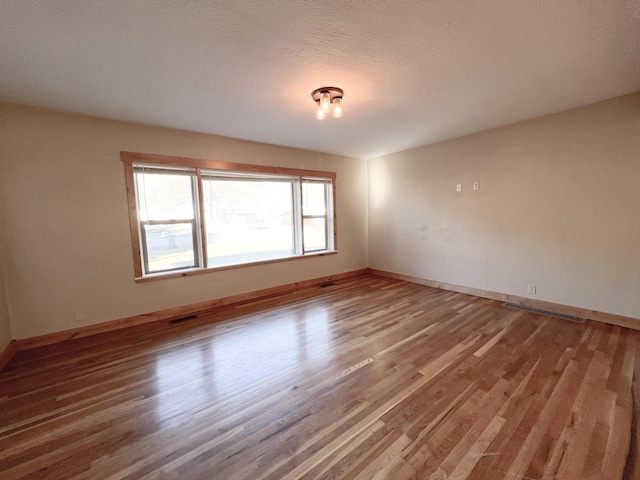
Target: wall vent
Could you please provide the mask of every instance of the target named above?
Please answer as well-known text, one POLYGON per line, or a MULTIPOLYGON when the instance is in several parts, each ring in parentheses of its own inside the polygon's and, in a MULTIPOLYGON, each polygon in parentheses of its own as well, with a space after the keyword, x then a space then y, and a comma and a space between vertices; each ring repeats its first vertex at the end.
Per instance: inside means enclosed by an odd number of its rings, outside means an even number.
POLYGON ((169 324, 173 324, 182 323, 182 322, 196 318, 197 318, 197 315, 193 314, 195 315, 190 315, 173 319, 169 321, 169 324))
POLYGON ((586 320, 585 318, 569 315, 551 311, 526 306, 513 303, 504 303, 503 305, 510 308, 513 308, 529 312, 561 319, 569 321, 576 323, 584 324, 586 320))

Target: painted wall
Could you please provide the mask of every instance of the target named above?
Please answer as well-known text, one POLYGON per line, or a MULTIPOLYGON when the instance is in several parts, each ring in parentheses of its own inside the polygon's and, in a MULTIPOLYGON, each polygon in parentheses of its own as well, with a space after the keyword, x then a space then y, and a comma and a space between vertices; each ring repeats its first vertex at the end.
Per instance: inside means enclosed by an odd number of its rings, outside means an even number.
POLYGON ((13 338, 11 329, 9 312, 9 308, 6 295, 6 287, 3 272, 3 264, 2 247, 0 243, 0 353, 7 347, 13 338))
POLYGON ((12 338, 19 339, 366 267, 375 268, 453 284, 524 296, 528 282, 538 284, 534 298, 640 318, 640 93, 442 143, 368 161, 361 160, 200 134, 128 124, 0 103, 0 240, 6 296, 0 290, 0 350, 12 338), (339 254, 139 284, 134 280, 121 150, 337 171, 339 254), (79 325, 73 320, 76 307, 86 310, 87 321, 79 325), (472 191, 472 182, 480 182, 480 190, 472 191), (456 183, 464 185, 461 193, 454 192, 456 183))
POLYGON ((4 249, 4 272, 10 306, 13 337, 19 339, 275 286, 367 267, 366 218, 366 162, 362 160, 212 136, 116 122, 0 103, 0 197, 1 241, 4 249), (131 242, 128 220, 124 168, 119 156, 121 150, 297 168, 335 171, 337 175, 338 254, 216 272, 201 275, 136 284, 134 278, 131 242), (86 321, 81 324, 75 322, 76 308, 85 309, 86 321))
POLYGON ((369 265, 374 268, 457 285, 517 295, 611 313, 640 318, 640 93, 445 142, 398 153, 369 161, 369 265), (537 295, 527 295, 528 283, 537 284, 537 295), (479 182, 480 190, 472 190, 473 182, 479 182), (457 183, 463 184, 462 192, 456 193, 457 183))

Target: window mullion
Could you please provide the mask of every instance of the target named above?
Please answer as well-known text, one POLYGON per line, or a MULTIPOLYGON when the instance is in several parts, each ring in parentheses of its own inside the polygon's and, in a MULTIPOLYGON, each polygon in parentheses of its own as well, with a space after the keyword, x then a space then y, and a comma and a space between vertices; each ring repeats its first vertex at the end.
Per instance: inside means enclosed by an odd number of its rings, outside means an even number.
POLYGON ((327 191, 327 186, 325 185, 323 189, 323 198, 325 210, 325 214, 324 216, 325 220, 324 222, 325 226, 324 230, 325 244, 325 248, 328 249, 330 248, 329 237, 329 224, 328 219, 329 209, 327 191))
POLYGON ((145 273, 149 273, 149 261, 148 257, 147 238, 146 230, 144 227, 144 222, 140 222, 140 235, 141 239, 142 259, 145 273))
POLYGON ((306 253, 304 243, 304 206, 303 183, 303 178, 299 176, 299 215, 296 216, 299 220, 300 243, 299 243, 301 254, 303 255, 306 253))
POLYGON ((189 223, 193 223, 194 219, 192 218, 185 218, 181 219, 157 220, 141 220, 140 223, 141 226, 150 225, 171 225, 189 223))
POLYGON ((202 267, 206 269, 208 266, 208 262, 207 243, 204 207, 202 173, 201 168, 196 168, 197 194, 194 198, 198 205, 194 205, 194 211, 197 212, 197 223, 199 227, 199 242, 202 267))
POLYGON ((328 224, 327 230, 327 234, 331 240, 327 247, 334 252, 337 248, 337 241, 336 208, 336 191, 335 178, 327 187, 329 190, 327 200, 327 209, 326 211, 328 224))

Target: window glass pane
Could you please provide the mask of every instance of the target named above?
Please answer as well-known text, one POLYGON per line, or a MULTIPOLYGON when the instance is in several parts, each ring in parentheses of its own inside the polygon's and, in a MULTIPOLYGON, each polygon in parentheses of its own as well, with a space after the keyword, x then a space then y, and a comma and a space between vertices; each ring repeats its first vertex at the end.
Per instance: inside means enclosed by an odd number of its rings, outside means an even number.
POLYGON ((174 224, 160 224, 144 225, 144 236, 148 262, 148 268, 147 273, 150 273, 174 269, 194 267, 196 265, 194 256, 193 233, 193 223, 176 223, 174 224))
POLYGON ((326 200, 325 196, 326 186, 322 183, 311 183, 303 182, 302 188, 303 202, 303 215, 326 215, 326 200))
POLYGON ((160 173, 152 173, 148 172, 142 173, 138 172, 135 174, 138 197, 138 211, 141 221, 153 220, 194 219, 194 207, 192 183, 193 176, 188 174, 160 173))
POLYGON ((292 183, 280 181, 220 180, 209 177, 203 179, 203 194, 208 262, 208 267, 214 267, 290 256, 295 254, 292 190, 292 183))
POLYGON ((303 218, 303 224, 304 250, 307 252, 327 249, 326 224, 326 218, 320 217, 314 218, 303 218))

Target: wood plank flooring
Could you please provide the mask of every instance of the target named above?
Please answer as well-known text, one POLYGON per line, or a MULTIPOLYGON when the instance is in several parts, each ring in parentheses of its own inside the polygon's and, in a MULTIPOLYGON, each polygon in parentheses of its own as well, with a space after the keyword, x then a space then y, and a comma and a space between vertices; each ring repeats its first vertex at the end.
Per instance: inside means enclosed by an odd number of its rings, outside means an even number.
POLYGON ((593 322, 582 325, 507 308, 496 302, 375 276, 367 276, 202 315, 180 323, 154 323, 18 353, 0 375, 0 478, 119 479, 334 479, 639 479, 638 424, 640 357, 638 350, 640 332, 593 322))

